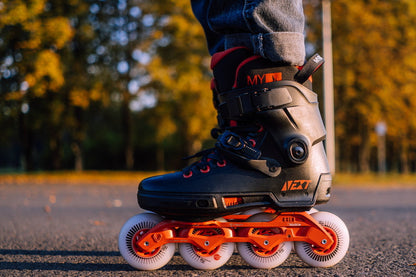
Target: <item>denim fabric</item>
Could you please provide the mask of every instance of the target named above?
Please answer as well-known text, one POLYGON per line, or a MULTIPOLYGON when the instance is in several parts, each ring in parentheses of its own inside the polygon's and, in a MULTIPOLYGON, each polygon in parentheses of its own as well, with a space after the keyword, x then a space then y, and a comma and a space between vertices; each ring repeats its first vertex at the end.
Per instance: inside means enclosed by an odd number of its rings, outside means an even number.
POLYGON ((293 65, 302 65, 305 59, 304 28, 304 18, 302 0, 191 0, 192 8, 195 15, 201 24, 205 32, 209 50, 211 55, 217 52, 222 51, 237 46, 245 46, 252 50, 254 54, 257 54, 276 62, 284 62, 293 65))

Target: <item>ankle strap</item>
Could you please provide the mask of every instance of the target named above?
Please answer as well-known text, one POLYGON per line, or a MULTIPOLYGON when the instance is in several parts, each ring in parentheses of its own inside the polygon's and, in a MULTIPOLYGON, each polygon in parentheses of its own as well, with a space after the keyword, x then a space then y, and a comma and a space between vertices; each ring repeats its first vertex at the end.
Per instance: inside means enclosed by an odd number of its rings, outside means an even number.
MULTIPOLYGON (((287 87, 282 85, 281 82, 276 82, 260 86, 237 89, 222 93, 218 95, 218 112, 223 119, 239 119, 242 117, 258 112, 279 108, 292 102, 292 98, 287 87)), ((285 81, 285 82, 296 83, 292 81, 285 81)))

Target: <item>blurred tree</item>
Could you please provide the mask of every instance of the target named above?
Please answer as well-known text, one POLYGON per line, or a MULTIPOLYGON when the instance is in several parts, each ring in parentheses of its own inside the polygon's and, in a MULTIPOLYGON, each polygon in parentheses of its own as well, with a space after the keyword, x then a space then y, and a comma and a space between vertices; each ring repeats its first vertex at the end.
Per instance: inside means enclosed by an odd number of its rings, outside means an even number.
POLYGON ((113 0, 111 1, 92 1, 90 7, 90 13, 88 20, 92 27, 93 31, 95 51, 91 52, 88 58, 89 68, 94 71, 96 76, 104 80, 105 85, 105 89, 109 91, 112 100, 115 104, 120 106, 122 139, 121 143, 124 149, 125 161, 125 167, 132 170, 134 163, 133 125, 131 111, 133 108, 132 103, 137 100, 141 93, 140 88, 143 84, 143 78, 145 74, 142 66, 138 61, 138 54, 143 38, 147 36, 146 30, 144 30, 143 13, 139 6, 142 1, 138 0, 127 1, 125 0, 113 0))
POLYGON ((414 28, 416 21, 416 2, 410 0, 390 1, 371 0, 367 1, 352 1, 341 0, 333 2, 333 28, 334 66, 336 93, 337 140, 339 155, 348 157, 349 153, 358 153, 359 170, 365 172, 370 170, 371 148, 376 146, 376 136, 374 129, 377 123, 381 121, 386 122, 388 129, 388 142, 394 144, 397 151, 391 152, 390 160, 401 153, 402 167, 406 169, 409 146, 415 146, 411 136, 415 129, 415 96, 411 93, 416 87, 416 82, 413 75, 416 71, 416 65, 413 61, 416 53, 416 32, 414 28))
MULTIPOLYGON (((376 149, 377 137, 374 128, 378 122, 386 122, 387 129, 388 162, 391 168, 399 168, 405 172, 411 170, 410 165, 415 162, 415 144, 412 138, 415 131, 414 121, 415 97, 412 93, 416 85, 413 75, 415 71, 414 55, 416 45, 414 24, 416 19, 415 8, 416 2, 411 0, 389 1, 373 0, 343 1, 345 0, 332 1, 332 18, 334 69, 337 160, 338 170, 343 171, 349 170, 366 171, 376 169, 377 161, 376 149)), ((320 51, 321 47, 321 0, 304 0, 305 12, 307 16, 307 50, 320 51)))
POLYGON ((30 170, 34 168, 32 158, 36 137, 42 134, 42 140, 47 140, 43 156, 48 162, 46 168, 61 168, 63 155, 62 150, 63 140, 70 143, 76 170, 83 170, 83 144, 86 134, 86 111, 95 103, 106 106, 112 102, 121 106, 124 139, 120 144, 125 145, 126 167, 133 168, 133 146, 131 136, 130 101, 136 97, 137 91, 134 87, 134 81, 140 78, 140 72, 131 70, 136 62, 133 55, 142 34, 141 11, 138 5, 139 1, 130 1, 128 5, 125 0, 101 1, 89 1, 75 0, 67 2, 52 0, 32 1, 2 1, 0 8, 1 13, 0 26, 0 61, 2 61, 1 89, 0 100, 6 118, 18 118, 20 128, 19 135, 23 149, 24 165, 25 169, 30 170))
MULTIPOLYGON (((211 75, 209 68, 210 58, 207 51, 203 31, 192 14, 189 1, 156 0, 151 2, 143 0, 73 0, 69 1, 47 0, 2 0, 0 4, 0 123, 2 127, 0 164, 7 159, 18 165, 20 160, 11 156, 20 150, 25 170, 68 167, 69 160, 76 169, 91 168, 163 168, 178 158, 172 156, 194 154, 209 139, 210 129, 216 124, 209 86, 211 75)), ((414 170, 416 162, 416 142, 412 139, 416 134, 416 97, 414 92, 416 85, 413 75, 416 71, 416 29, 416 2, 412 0, 384 1, 380 0, 332 1, 333 45, 334 58, 337 150, 339 170, 354 170, 367 171, 375 169, 377 138, 373 128, 380 121, 387 123, 387 145, 389 165, 405 172, 414 170)), ((307 55, 320 50, 320 0, 304 0, 307 19, 307 55)))
MULTIPOLYGON (((17 118, 19 129, 19 135, 23 150, 24 167, 28 170, 34 169, 32 157, 33 152, 34 132, 40 126, 43 119, 49 115, 38 113, 36 117, 32 116, 34 114, 32 104, 36 99, 53 97, 64 85, 64 70, 60 55, 57 53, 73 38, 73 30, 69 19, 58 14, 49 14, 50 7, 45 0, 17 1, 2 1, 0 9, 0 33, 1 87, 0 102, 3 108, 3 116, 17 118)), ((56 131, 51 128, 57 127, 58 119, 62 114, 56 111, 50 121, 51 134, 56 135, 56 131)), ((58 151, 59 145, 55 137, 50 137, 49 144, 52 153, 58 151)), ((56 159, 54 163, 60 163, 56 159)))
POLYGON ((176 1, 166 0, 157 0, 145 8, 155 21, 154 25, 158 27, 152 34, 154 41, 149 47, 147 51, 152 54, 152 59, 147 68, 151 81, 147 87, 152 87, 156 92, 158 104, 154 111, 154 119, 159 126, 155 139, 160 143, 177 131, 183 139, 182 144, 183 154, 188 155, 200 150, 204 141, 209 138, 209 130, 216 125, 216 118, 209 87, 211 76, 209 70, 210 57, 207 50, 205 38, 202 29, 192 13, 189 1, 185 0, 176 1))

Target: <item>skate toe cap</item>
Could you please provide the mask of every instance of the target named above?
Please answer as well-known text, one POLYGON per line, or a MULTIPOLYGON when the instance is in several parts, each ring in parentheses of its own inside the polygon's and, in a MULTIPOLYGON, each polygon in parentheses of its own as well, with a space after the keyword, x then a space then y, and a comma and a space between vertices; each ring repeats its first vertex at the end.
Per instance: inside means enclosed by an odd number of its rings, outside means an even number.
POLYGON ((153 192, 159 192, 157 191, 164 192, 169 191, 175 188, 178 184, 177 185, 177 180, 179 180, 178 176, 178 172, 174 173, 171 173, 147 178, 141 181, 139 185, 139 192, 146 192, 144 191, 153 192))

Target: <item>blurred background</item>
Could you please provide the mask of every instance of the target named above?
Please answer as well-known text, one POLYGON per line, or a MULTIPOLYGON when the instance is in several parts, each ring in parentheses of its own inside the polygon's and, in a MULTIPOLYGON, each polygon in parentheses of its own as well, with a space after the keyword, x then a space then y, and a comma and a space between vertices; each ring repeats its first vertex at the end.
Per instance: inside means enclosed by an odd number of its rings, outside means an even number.
MULTIPOLYGON (((132 170, 139 171, 180 169, 185 163, 180 159, 214 144, 209 131, 217 125, 210 89, 210 57, 207 51, 203 32, 191 11, 189 0, 67 0, 0 0, 0 172, 67 170, 132 170)), ((413 173, 416 169, 416 89, 416 0, 383 1, 379 0, 331 0, 334 84, 335 154, 337 172, 358 173, 380 172, 413 173)), ((322 52, 322 4, 320 0, 303 0, 307 19, 306 34, 307 56, 322 52)), ((322 70, 314 75, 314 90, 319 94, 322 103, 322 70)))

